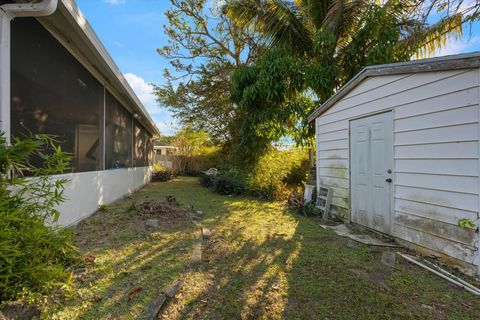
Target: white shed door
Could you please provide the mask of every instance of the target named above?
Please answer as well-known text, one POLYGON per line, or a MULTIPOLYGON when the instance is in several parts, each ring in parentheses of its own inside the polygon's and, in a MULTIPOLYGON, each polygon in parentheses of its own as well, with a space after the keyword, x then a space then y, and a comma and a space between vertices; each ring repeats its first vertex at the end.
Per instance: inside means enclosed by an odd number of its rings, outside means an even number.
POLYGON ((387 234, 391 234, 392 226, 392 212, 391 199, 393 159, 393 131, 392 112, 388 112, 350 121, 351 171, 351 191, 352 221, 387 234))

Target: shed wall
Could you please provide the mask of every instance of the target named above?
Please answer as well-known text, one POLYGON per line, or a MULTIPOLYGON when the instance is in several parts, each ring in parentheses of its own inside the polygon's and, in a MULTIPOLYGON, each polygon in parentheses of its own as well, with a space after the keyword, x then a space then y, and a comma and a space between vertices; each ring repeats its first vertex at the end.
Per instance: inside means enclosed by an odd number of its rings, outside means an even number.
POLYGON ((479 100, 479 69, 462 70, 379 76, 365 79, 332 107, 316 119, 317 157, 317 183, 334 188, 333 211, 349 219, 349 120, 393 109, 394 127, 394 204, 394 236, 425 249, 435 251, 464 262, 473 267, 477 253, 474 248, 476 237, 475 231, 458 227, 458 220, 463 218, 478 219, 479 213, 479 100))

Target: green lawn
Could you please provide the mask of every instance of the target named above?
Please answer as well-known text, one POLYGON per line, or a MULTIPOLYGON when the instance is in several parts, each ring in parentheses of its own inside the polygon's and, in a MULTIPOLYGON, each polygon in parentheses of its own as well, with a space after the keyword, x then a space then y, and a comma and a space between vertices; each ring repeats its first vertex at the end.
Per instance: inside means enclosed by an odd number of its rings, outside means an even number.
POLYGON ((163 319, 478 319, 480 314, 480 299, 451 285, 437 277, 397 259, 396 267, 390 275, 379 277, 376 272, 380 262, 381 252, 362 246, 358 246, 321 228, 317 219, 304 217, 288 212, 282 204, 261 201, 241 196, 228 197, 217 195, 199 185, 195 178, 180 178, 172 182, 159 186, 158 192, 164 195, 173 194, 183 205, 192 206, 205 212, 203 223, 211 229, 213 234, 204 247, 203 263, 199 270, 188 274, 185 286, 177 298, 169 303, 163 313, 163 319))
POLYGON ((151 183, 130 197, 109 206, 107 212, 99 212, 75 227, 76 240, 85 257, 95 257, 95 261, 87 265, 87 271, 76 277, 77 287, 70 300, 51 303, 47 319, 138 319, 164 286, 181 276, 191 255, 193 233, 199 230, 187 221, 175 219, 163 220, 160 230, 153 232, 144 229, 145 218, 133 206, 148 200, 162 200, 172 194, 186 208, 203 211, 202 221, 214 234, 204 242, 203 261, 198 268, 185 274, 185 283, 179 294, 165 306, 160 319, 479 319, 480 299, 449 284, 436 276, 398 260, 395 269, 389 274, 377 272, 382 252, 350 242, 321 228, 317 218, 308 218, 291 213, 281 203, 261 201, 247 197, 218 195, 199 185, 197 179, 182 177, 167 183, 151 183))

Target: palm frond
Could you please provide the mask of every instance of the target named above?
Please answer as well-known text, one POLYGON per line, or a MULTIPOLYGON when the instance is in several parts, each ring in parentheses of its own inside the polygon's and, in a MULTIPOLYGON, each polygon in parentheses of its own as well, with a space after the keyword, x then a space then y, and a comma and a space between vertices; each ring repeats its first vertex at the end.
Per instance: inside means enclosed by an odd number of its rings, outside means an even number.
POLYGON ((299 7, 303 14, 308 20, 312 27, 317 30, 321 28, 323 24, 329 10, 334 0, 294 0, 297 6, 299 7))
POLYGON ((322 25, 322 29, 330 32, 335 35, 338 40, 340 46, 342 46, 349 41, 359 27, 361 20, 366 8, 372 3, 368 0, 333 0, 325 17, 322 25))
POLYGON ((416 58, 430 57, 437 50, 445 47, 448 40, 457 40, 462 36, 464 19, 461 13, 444 18, 431 26, 420 28, 414 28, 413 30, 406 38, 399 42, 398 48, 402 49, 415 51, 416 58))
POLYGON ((271 46, 286 45, 293 47, 299 53, 311 52, 312 48, 312 32, 308 27, 308 18, 302 15, 302 11, 296 3, 286 0, 234 0, 228 2, 227 6, 230 16, 244 26, 254 26, 258 32, 262 35, 271 46))

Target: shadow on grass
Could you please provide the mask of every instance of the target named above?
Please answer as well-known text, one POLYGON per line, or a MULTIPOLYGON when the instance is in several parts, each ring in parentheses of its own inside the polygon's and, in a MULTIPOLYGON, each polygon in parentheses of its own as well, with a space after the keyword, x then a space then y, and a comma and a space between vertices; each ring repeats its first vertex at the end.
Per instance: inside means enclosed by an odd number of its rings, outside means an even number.
POLYGON ((139 319, 155 299, 160 295, 163 288, 183 273, 191 256, 194 228, 187 218, 172 222, 159 220, 160 226, 159 230, 151 231, 145 228, 145 220, 156 217, 149 215, 145 215, 130 209, 132 202, 140 203, 146 200, 142 193, 156 190, 148 190, 153 186, 148 186, 139 191, 130 199, 124 199, 110 206, 107 212, 99 212, 79 224, 75 229, 75 239, 86 258, 86 269, 75 277, 77 283, 75 292, 71 298, 62 305, 56 305, 47 316, 48 318, 75 319, 139 319))
POLYGON ((215 194, 199 186, 195 180, 183 178, 164 186, 164 192, 174 194, 183 204, 192 205, 206 213, 204 221, 213 232, 204 249, 204 260, 199 270, 190 273, 187 277, 185 286, 175 300, 168 304, 162 315, 163 319, 430 319, 456 318, 476 319, 480 310, 480 303, 478 299, 446 283, 432 275, 399 261, 381 286, 361 274, 367 274, 379 266, 381 252, 365 246, 353 244, 321 228, 317 219, 300 216, 291 213, 280 204, 262 201, 244 197, 226 197, 215 194))

